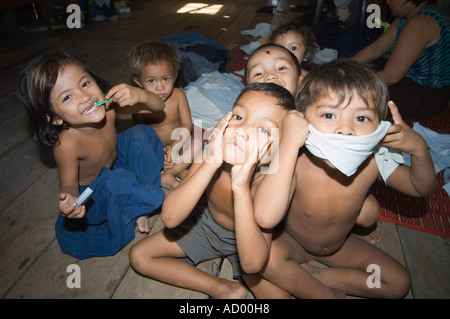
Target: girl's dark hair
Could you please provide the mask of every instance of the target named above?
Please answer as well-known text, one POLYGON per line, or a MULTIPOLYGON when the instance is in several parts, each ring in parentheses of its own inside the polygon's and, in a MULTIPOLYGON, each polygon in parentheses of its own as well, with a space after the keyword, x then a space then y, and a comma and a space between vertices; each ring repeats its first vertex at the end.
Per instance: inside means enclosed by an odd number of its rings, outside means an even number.
POLYGON ((276 84, 272 83, 253 83, 245 86, 244 88, 237 98, 235 104, 237 103, 242 96, 249 92, 255 91, 258 92, 264 92, 266 96, 277 98, 278 100, 277 104, 288 111, 295 109, 295 100, 291 93, 286 89, 276 84))
POLYGON ((78 65, 94 79, 101 90, 105 94, 110 90, 110 85, 104 80, 99 77, 86 65, 66 53, 49 53, 38 57, 27 64, 21 74, 19 83, 18 94, 23 103, 31 121, 33 128, 33 136, 35 140, 43 146, 52 147, 57 142, 59 133, 63 130, 69 127, 68 122, 61 125, 52 124, 57 116, 52 109, 50 101, 50 94, 57 80, 59 72, 63 67, 72 64, 78 65))
POLYGON ((340 104, 348 97, 352 99, 354 93, 358 94, 363 100, 367 106, 373 104, 380 120, 385 119, 388 111, 387 103, 389 99, 388 89, 385 83, 377 73, 363 65, 351 60, 341 59, 323 64, 313 69, 305 76, 300 85, 295 101, 298 110, 304 113, 307 108, 321 98, 327 96, 331 93, 337 94, 339 98, 338 105, 340 104))
POLYGON ((273 31, 269 37, 269 42, 273 42, 277 37, 286 33, 290 31, 293 31, 301 35, 303 39, 305 48, 305 63, 310 63, 313 56, 318 50, 318 46, 315 34, 310 27, 302 25, 295 22, 291 22, 284 25, 280 26, 273 31))
POLYGON ((267 43, 263 45, 262 45, 256 49, 250 54, 245 67, 244 72, 244 78, 247 79, 248 73, 248 61, 258 52, 265 49, 274 47, 279 48, 287 52, 289 55, 297 70, 299 76, 301 73, 301 67, 299 62, 294 54, 290 51, 284 47, 280 45, 272 43, 267 43))

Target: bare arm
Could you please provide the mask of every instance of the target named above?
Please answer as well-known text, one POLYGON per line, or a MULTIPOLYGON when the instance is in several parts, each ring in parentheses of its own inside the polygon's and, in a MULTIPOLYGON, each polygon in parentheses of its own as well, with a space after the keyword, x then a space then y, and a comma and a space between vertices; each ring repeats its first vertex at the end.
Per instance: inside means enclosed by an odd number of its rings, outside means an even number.
POLYGON ((79 174, 79 163, 76 152, 72 151, 76 148, 70 143, 76 143, 69 140, 67 140, 63 147, 60 143, 54 147, 54 156, 58 169, 59 176, 60 192, 58 195, 59 201, 58 210, 65 216, 71 218, 80 218, 84 216, 86 210, 84 205, 80 206, 77 210, 74 210, 76 206, 75 201, 79 195, 79 182, 78 178, 79 174))
POLYGON ((143 89, 131 86, 127 84, 120 84, 113 87, 106 95, 107 99, 113 96, 113 101, 117 103, 120 107, 115 110, 119 113, 131 114, 142 113, 147 113, 152 112, 159 111, 163 110, 165 106, 165 102, 154 93, 143 89))
POLYGON ((379 71, 378 73, 386 83, 388 85, 396 84, 403 78, 425 48, 434 42, 439 38, 440 29, 438 23, 431 17, 423 15, 419 15, 408 20, 403 27, 399 36, 395 47, 383 70, 379 71))
MULTIPOLYGON (((182 131, 191 134, 193 125, 192 120, 191 114, 188 102, 186 97, 183 91, 179 89, 175 89, 178 90, 173 92, 177 94, 178 102, 178 111, 180 115, 181 123, 181 128, 185 130, 182 131)), ((178 139, 173 141, 167 149, 170 150, 173 148, 175 149, 175 153, 178 154, 180 150, 186 142, 190 141, 189 136, 183 136, 181 141, 178 139), (176 144, 181 143, 178 145, 176 144)))
POLYGON ((387 181, 387 185, 404 193, 411 196, 421 197, 429 195, 436 189, 436 180, 433 162, 427 145, 424 139, 403 121, 394 103, 390 102, 389 106, 393 117, 394 122, 385 138, 383 140, 383 146, 395 148, 411 155, 411 167, 400 165, 391 175, 387 181))
POLYGON ((396 29, 399 19, 396 19, 384 33, 373 42, 361 50, 350 59, 357 61, 362 64, 366 64, 372 62, 378 58, 382 57, 385 54, 390 51, 395 39, 396 33, 396 29))
MULTIPOLYGON (((418 15, 405 22, 392 53, 383 69, 378 72, 387 85, 397 84, 403 78, 420 55, 423 49, 437 41, 439 37, 440 31, 438 23, 431 17, 423 15, 418 15)), ((397 26, 399 21, 398 17, 386 31, 379 38, 356 54, 352 59, 363 64, 369 63, 382 56, 391 50, 395 40, 397 26)))
POLYGON ((234 205, 235 225, 236 241, 241 265, 246 273, 256 273, 260 271, 269 257, 272 231, 262 231, 255 221, 253 202, 251 195, 250 183, 256 163, 258 157, 258 153, 263 154, 267 151, 267 147, 268 143, 262 145, 260 150, 256 149, 254 153, 249 158, 245 164, 233 166, 231 174, 232 178, 232 186, 234 205))
POLYGON ((276 153, 271 165, 275 165, 276 171, 266 175, 260 185, 256 193, 254 202, 255 208, 255 218, 258 224, 265 229, 271 229, 277 225, 282 219, 288 208, 295 184, 295 169, 297 161, 299 149, 305 142, 308 132, 307 123, 302 114, 297 111, 290 111, 283 120, 283 129, 278 151, 276 153), (277 190, 275 196, 273 189, 277 190))

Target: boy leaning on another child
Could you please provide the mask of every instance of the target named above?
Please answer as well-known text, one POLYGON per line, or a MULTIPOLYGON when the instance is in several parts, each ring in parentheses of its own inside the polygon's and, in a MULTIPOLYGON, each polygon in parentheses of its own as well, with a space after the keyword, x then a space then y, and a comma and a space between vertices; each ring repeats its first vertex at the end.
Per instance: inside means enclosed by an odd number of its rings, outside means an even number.
POLYGON ((268 240, 259 254, 269 256, 258 265, 253 265, 252 272, 261 274, 245 280, 257 298, 289 297, 308 298, 333 298, 348 295, 379 298, 402 298, 410 289, 410 277, 408 271, 393 258, 375 246, 351 233, 370 187, 377 178, 382 178, 388 186, 411 196, 425 196, 433 192, 436 186, 434 167, 426 142, 403 121, 394 103, 387 100, 388 96, 386 85, 376 73, 352 61, 334 61, 313 69, 303 80, 296 98, 296 105, 300 112, 289 112, 283 121, 278 157, 271 162, 277 161, 278 172, 265 176, 254 198, 256 223, 263 229, 274 229, 272 241, 268 240), (377 265, 381 271, 380 288, 372 289, 366 282, 368 265, 377 265), (411 167, 391 161, 397 154, 390 152, 391 147, 411 155, 411 167), (324 269, 312 267, 306 263, 313 260, 329 266, 324 269), (388 111, 388 105, 394 122, 383 121, 388 111))

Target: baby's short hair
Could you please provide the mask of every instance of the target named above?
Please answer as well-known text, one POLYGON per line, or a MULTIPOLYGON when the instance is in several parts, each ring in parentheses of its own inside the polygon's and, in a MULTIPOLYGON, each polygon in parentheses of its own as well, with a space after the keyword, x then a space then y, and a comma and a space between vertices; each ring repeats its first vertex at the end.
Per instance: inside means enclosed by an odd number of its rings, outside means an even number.
POLYGON ((310 63, 313 56, 318 50, 318 46, 315 34, 310 27, 302 25, 298 23, 294 22, 290 22, 280 26, 273 30, 271 34, 268 38, 269 42, 273 42, 277 37, 286 33, 290 31, 293 31, 301 35, 303 39, 305 48, 305 53, 306 63, 310 63))
POLYGON ((342 103, 346 97, 352 98, 354 92, 360 96, 367 106, 373 105, 377 113, 380 120, 385 120, 388 110, 387 102, 389 101, 389 94, 387 86, 380 76, 374 71, 363 65, 351 60, 345 59, 339 59, 320 65, 309 72, 305 77, 300 84, 299 90, 296 96, 296 105, 298 110, 304 113, 307 108, 321 98, 327 96, 331 93, 335 93, 339 98, 338 104, 342 103))
POLYGON ((250 61, 253 56, 258 52, 263 50, 267 50, 269 48, 279 48, 282 50, 287 52, 295 66, 299 76, 301 73, 301 67, 299 62, 293 53, 284 47, 280 45, 272 43, 267 43, 263 45, 262 45, 254 50, 250 55, 247 61, 247 63, 244 70, 244 78, 247 79, 248 73, 248 61, 250 61))
POLYGON ((128 54, 128 60, 131 71, 134 77, 139 77, 142 69, 149 64, 157 64, 166 61, 171 65, 173 70, 174 76, 178 76, 177 75, 180 69, 180 56, 176 49, 169 45, 161 42, 156 42, 146 41, 139 44, 132 48, 128 54))
POLYGON ((283 87, 273 83, 268 83, 254 83, 246 85, 237 98, 235 104, 238 102, 241 97, 247 93, 254 91, 259 92, 264 92, 266 96, 277 98, 278 100, 276 104, 288 111, 295 109, 295 101, 293 96, 288 90, 283 87))

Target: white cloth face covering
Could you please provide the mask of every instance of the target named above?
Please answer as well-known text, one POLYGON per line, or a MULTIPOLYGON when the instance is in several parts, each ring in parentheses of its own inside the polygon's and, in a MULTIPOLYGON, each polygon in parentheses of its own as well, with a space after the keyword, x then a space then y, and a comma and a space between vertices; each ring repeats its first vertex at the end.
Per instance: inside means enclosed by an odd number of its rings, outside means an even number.
POLYGON ((361 164, 372 154, 375 148, 388 132, 391 123, 387 121, 381 121, 376 130, 372 133, 368 135, 356 136, 337 134, 328 134, 320 132, 309 123, 309 134, 305 142, 307 149, 315 156, 327 160, 340 171, 347 176, 353 175, 361 164))

